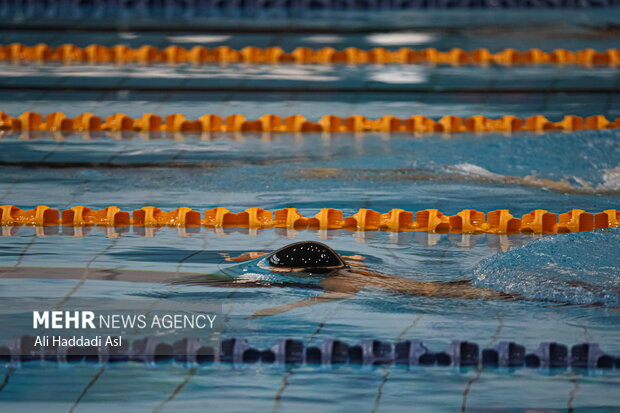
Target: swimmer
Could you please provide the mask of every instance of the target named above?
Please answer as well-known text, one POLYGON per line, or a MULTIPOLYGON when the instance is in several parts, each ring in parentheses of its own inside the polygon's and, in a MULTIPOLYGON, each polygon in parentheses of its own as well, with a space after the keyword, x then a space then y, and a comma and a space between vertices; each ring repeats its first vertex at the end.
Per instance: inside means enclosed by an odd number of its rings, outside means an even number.
POLYGON ((341 256, 325 244, 312 241, 304 241, 288 245, 270 254, 265 252, 248 252, 227 260, 232 261, 260 260, 259 265, 277 273, 292 273, 320 275, 319 285, 323 292, 315 296, 285 305, 263 309, 246 318, 256 318, 275 315, 298 308, 350 298, 363 289, 370 287, 379 288, 406 295, 440 298, 458 298, 492 300, 513 300, 519 297, 490 289, 473 287, 468 280, 452 282, 428 282, 418 281, 398 276, 389 275, 369 270, 363 263, 364 259, 361 255, 341 256))
POLYGON ((463 182, 497 183, 497 184, 521 186, 547 190, 563 194, 612 196, 620 193, 615 181, 617 167, 608 171, 603 176, 604 182, 598 185, 594 185, 582 179, 573 176, 569 181, 564 179, 557 181, 532 175, 524 176, 513 176, 498 174, 473 164, 464 163, 453 165, 446 165, 439 171, 428 168, 399 168, 378 170, 374 169, 364 169, 316 168, 302 169, 298 172, 298 176, 307 179, 350 179, 378 181, 424 181, 437 180, 463 182))
MULTIPOLYGON (((364 257, 359 255, 341 256, 327 245, 313 241, 303 241, 288 245, 272 253, 266 252, 245 252, 235 257, 226 257, 227 262, 242 262, 243 264, 223 269, 221 274, 187 273, 110 269, 0 267, 0 278, 48 278, 90 280, 107 280, 137 282, 160 282, 168 284, 241 288, 246 287, 291 287, 323 290, 319 294, 289 304, 261 309, 246 318, 250 319, 276 315, 299 308, 351 298, 365 288, 378 288, 405 295, 436 298, 452 298, 490 300, 524 300, 524 297, 487 288, 474 287, 469 280, 445 282, 433 282, 419 281, 399 276, 385 274, 371 270, 364 264, 364 257), (252 272, 252 266, 265 270, 265 274, 252 272)), ((573 286, 572 280, 566 283, 573 286)), ((589 287, 598 290, 594 285, 589 287)))

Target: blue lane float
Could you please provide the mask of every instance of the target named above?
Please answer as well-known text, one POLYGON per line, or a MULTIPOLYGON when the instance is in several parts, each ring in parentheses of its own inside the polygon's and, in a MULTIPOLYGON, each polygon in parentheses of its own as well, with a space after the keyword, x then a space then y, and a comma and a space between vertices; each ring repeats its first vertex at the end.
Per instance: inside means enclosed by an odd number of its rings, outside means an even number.
POLYGON ((211 10, 233 9, 248 10, 385 10, 469 8, 473 9, 522 8, 581 8, 618 6, 618 0, 168 0, 164 3, 160 0, 143 0, 135 2, 124 0, 36 0, 27 2, 9 2, 3 7, 8 11, 19 11, 23 13, 44 12, 46 17, 57 17, 65 15, 76 16, 86 13, 95 17, 105 16, 111 10, 120 15, 134 15, 144 17, 154 13, 165 16, 173 14, 185 17, 200 16, 211 10))
POLYGON ((525 347, 512 342, 501 342, 493 348, 483 349, 481 357, 482 357, 481 361, 483 366, 501 367, 519 367, 524 365, 526 352, 525 347))
POLYGON ((91 362, 100 363, 131 362, 150 364, 173 362, 194 365, 199 365, 217 362, 237 365, 262 363, 266 364, 323 365, 360 365, 369 366, 384 365, 477 367, 559 369, 620 369, 620 355, 615 357, 604 352, 597 343, 582 343, 570 347, 556 342, 543 342, 534 350, 528 353, 525 347, 516 343, 504 341, 491 348, 480 349, 477 343, 455 340, 443 351, 432 352, 419 340, 409 340, 392 343, 371 339, 352 345, 336 339, 327 339, 315 345, 307 346, 300 340, 285 338, 278 339, 272 347, 263 349, 253 347, 246 338, 231 338, 222 340, 218 348, 202 344, 198 338, 185 338, 169 343, 157 337, 146 337, 118 347, 97 346, 73 347, 50 346, 41 348, 35 347, 35 337, 19 335, 0 348, 0 362, 17 366, 23 362, 45 361, 61 363, 91 362))

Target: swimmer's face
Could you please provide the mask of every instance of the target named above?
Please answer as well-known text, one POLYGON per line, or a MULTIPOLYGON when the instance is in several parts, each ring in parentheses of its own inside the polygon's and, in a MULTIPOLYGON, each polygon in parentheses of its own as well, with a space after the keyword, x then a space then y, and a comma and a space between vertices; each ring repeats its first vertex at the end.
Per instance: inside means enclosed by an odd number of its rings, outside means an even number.
POLYGON ((346 265, 340 256, 332 249, 326 245, 318 242, 310 241, 304 241, 291 244, 280 249, 269 255, 266 260, 271 270, 277 272, 300 272, 325 273, 346 267, 346 265))

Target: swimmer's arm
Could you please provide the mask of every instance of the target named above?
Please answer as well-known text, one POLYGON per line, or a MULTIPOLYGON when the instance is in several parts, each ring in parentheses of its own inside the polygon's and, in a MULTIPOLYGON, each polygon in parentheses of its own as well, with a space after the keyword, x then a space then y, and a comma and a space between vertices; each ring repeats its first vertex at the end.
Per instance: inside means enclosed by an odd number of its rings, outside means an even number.
POLYGON ((355 295, 354 293, 348 293, 328 291, 321 294, 298 301, 280 306, 262 309, 255 312, 253 315, 246 317, 246 319, 252 319, 275 315, 290 311, 298 308, 320 304, 349 298, 355 295))
POLYGON ((518 299, 517 296, 508 294, 500 291, 490 289, 471 286, 468 281, 451 282, 442 283, 434 282, 417 282, 416 285, 410 285, 404 292, 410 295, 438 298, 459 298, 485 300, 511 300, 518 299))
POLYGON ((321 281, 320 285, 325 291, 324 293, 298 301, 280 306, 263 309, 259 310, 252 315, 246 318, 251 319, 279 314, 299 308, 309 306, 336 301, 353 297, 360 290, 340 277, 335 277, 329 277, 321 281))
POLYGON ((486 288, 474 287, 469 280, 464 280, 448 282, 430 282, 420 281, 369 271, 354 270, 353 273, 363 275, 366 285, 391 290, 405 295, 439 298, 460 298, 490 300, 495 300, 518 299, 519 297, 498 291, 486 288))

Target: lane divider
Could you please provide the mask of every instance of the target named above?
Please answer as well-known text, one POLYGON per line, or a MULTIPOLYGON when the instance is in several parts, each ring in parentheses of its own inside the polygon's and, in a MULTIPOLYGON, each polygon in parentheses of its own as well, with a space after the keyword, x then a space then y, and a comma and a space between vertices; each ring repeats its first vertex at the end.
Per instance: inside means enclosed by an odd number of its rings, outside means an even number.
MULTIPOLYGON (((141 0, 137 3, 112 0, 98 0, 95 6, 92 0, 74 0, 67 2, 57 0, 50 3, 38 2, 8 2, 2 9, 2 17, 7 18, 6 27, 28 29, 33 26, 49 31, 60 28, 67 30, 119 31, 118 19, 123 21, 122 29, 128 31, 154 30, 169 32, 228 33, 238 30, 242 33, 287 33, 290 29, 297 33, 357 33, 363 29, 359 24, 340 27, 335 23, 324 26, 305 25, 298 22, 300 18, 317 19, 316 11, 337 12, 326 14, 329 22, 354 21, 360 23, 360 11, 364 14, 364 23, 368 17, 369 32, 377 29, 373 27, 384 20, 370 17, 381 17, 384 12, 400 10, 456 9, 465 10, 469 19, 489 21, 479 9, 491 9, 499 13, 490 16, 498 30, 507 22, 505 9, 527 9, 529 13, 535 13, 535 9, 571 9, 586 13, 591 9, 612 8, 608 13, 613 14, 618 4, 616 0, 581 0, 577 3, 573 0, 551 0, 542 2, 529 0, 511 0, 499 2, 495 0, 462 1, 392 0, 379 0, 371 2, 364 0, 349 0, 345 2, 334 0, 321 0, 292 2, 288 1, 267 2, 263 0, 221 0, 207 3, 191 2, 184 0, 167 0, 163 5, 161 0, 141 0), (253 25, 247 28, 242 25, 205 25, 205 19, 224 18, 224 23, 229 18, 236 18, 240 15, 266 19, 268 13, 274 25, 253 25), (292 18, 292 22, 285 25, 277 22, 285 17, 292 18), (94 25, 83 27, 92 20, 96 21, 94 25), (277 14, 269 14, 277 10, 277 14), (65 19, 72 21, 67 24, 65 19)), ((400 18, 411 16, 427 17, 409 14, 400 18)), ((402 26, 396 22, 395 28, 402 26)))
POLYGON ((272 347, 265 349, 252 347, 246 338, 231 338, 223 340, 217 348, 202 344, 199 338, 184 338, 170 343, 153 336, 132 341, 123 340, 123 345, 118 347, 94 346, 86 350, 82 348, 62 346, 48 348, 35 345, 35 336, 17 336, 0 348, 0 361, 15 364, 22 362, 43 360, 64 363, 72 363, 88 361, 101 363, 120 362, 138 362, 150 364, 158 362, 177 362, 191 364, 203 364, 216 362, 238 364, 264 363, 269 364, 345 365, 377 365, 491 367, 514 368, 523 367, 549 369, 605 369, 620 368, 620 356, 615 357, 604 352, 597 343, 582 343, 571 347, 555 342, 542 342, 533 352, 527 352, 525 347, 514 342, 502 341, 494 347, 482 349, 474 342, 454 340, 447 348, 439 352, 432 352, 419 340, 407 340, 394 343, 371 339, 367 339, 353 345, 337 339, 327 339, 313 346, 304 346, 303 341, 287 338, 279 338, 272 347))
POLYGON ((43 114, 28 111, 14 117, 0 111, 0 130, 25 131, 45 130, 49 131, 172 132, 202 133, 207 132, 273 132, 277 133, 318 132, 336 133, 345 132, 404 132, 411 133, 508 132, 531 131, 539 132, 552 131, 600 130, 620 128, 620 117, 611 121, 601 114, 585 117, 566 115, 559 121, 554 122, 541 115, 537 115, 524 118, 507 115, 497 119, 493 119, 479 115, 468 117, 446 115, 437 120, 420 115, 401 118, 387 115, 376 119, 370 119, 364 116, 356 115, 344 118, 333 115, 326 115, 316 122, 307 120, 303 115, 292 115, 284 118, 271 114, 266 114, 255 120, 248 120, 243 114, 235 114, 224 117, 213 114, 205 114, 195 120, 188 119, 182 114, 169 114, 164 117, 151 113, 146 113, 135 119, 123 113, 108 116, 104 119, 92 113, 84 113, 72 118, 61 112, 43 114))
POLYGON ((120 227, 124 226, 145 227, 156 227, 169 226, 183 228, 204 226, 218 228, 272 228, 326 230, 342 229, 354 231, 371 231, 375 230, 395 232, 410 231, 469 233, 490 233, 497 234, 528 233, 535 234, 581 232, 620 226, 620 210, 610 209, 597 213, 591 213, 578 209, 559 214, 540 209, 527 213, 520 218, 513 216, 507 208, 486 213, 468 208, 452 216, 445 215, 436 209, 427 209, 413 212, 395 208, 384 214, 370 209, 360 209, 351 216, 344 216, 343 211, 325 207, 312 217, 305 217, 295 208, 283 208, 274 212, 260 208, 249 208, 236 214, 221 206, 201 212, 183 206, 168 212, 150 205, 134 210, 132 214, 112 206, 97 210, 82 206, 77 206, 61 211, 42 205, 26 211, 12 205, 2 205, 0 209, 0 226, 28 225, 43 226, 69 226, 73 227, 92 226, 120 227))
POLYGON ((202 46, 195 46, 189 49, 178 46, 171 46, 161 49, 147 44, 135 49, 124 45, 106 46, 92 44, 83 48, 72 44, 65 44, 55 47, 42 43, 30 47, 18 42, 6 45, 0 45, 0 60, 22 62, 59 62, 67 64, 84 63, 96 64, 101 63, 135 63, 147 65, 161 63, 173 64, 188 63, 198 65, 212 63, 281 64, 289 63, 296 64, 423 64, 459 66, 464 65, 500 65, 504 66, 523 65, 577 65, 590 67, 597 66, 620 67, 620 50, 615 48, 599 51, 590 48, 577 51, 562 49, 546 52, 539 49, 520 51, 509 48, 493 53, 486 49, 479 49, 471 51, 455 48, 448 51, 440 51, 434 48, 419 49, 403 48, 394 51, 383 48, 375 48, 368 50, 351 47, 339 50, 329 47, 317 49, 299 47, 288 53, 279 47, 262 48, 250 46, 237 50, 224 45, 210 49, 202 46))

